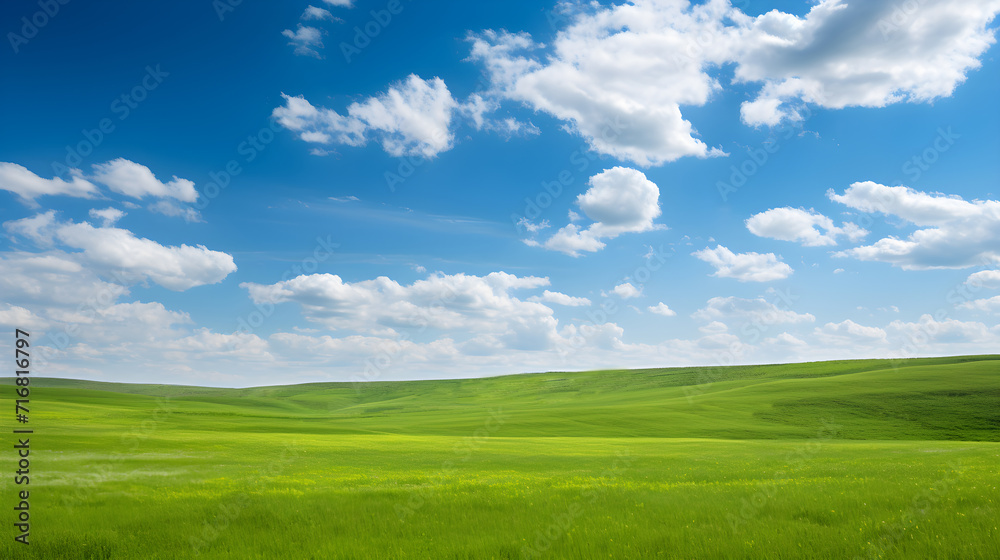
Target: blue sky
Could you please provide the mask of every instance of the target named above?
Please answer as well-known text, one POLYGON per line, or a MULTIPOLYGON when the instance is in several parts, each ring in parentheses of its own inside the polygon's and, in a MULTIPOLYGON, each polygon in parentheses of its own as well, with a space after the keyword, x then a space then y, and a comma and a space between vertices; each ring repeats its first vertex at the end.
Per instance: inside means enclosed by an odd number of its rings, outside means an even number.
POLYGON ((1000 343, 1000 147, 995 22, 1000 3, 799 2, 465 3, 443 7, 419 2, 316 1, 297 3, 5 3, 0 61, 5 71, 0 149, 0 325, 28 329, 41 349, 38 374, 92 379, 238 386, 308 381, 461 377, 537 371, 987 353, 1000 343))

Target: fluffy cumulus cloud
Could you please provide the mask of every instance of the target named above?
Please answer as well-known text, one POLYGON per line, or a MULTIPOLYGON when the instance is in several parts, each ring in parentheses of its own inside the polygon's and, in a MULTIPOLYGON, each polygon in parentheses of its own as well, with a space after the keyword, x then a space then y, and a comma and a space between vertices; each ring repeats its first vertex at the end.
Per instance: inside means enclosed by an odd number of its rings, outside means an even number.
MULTIPOLYGON (((629 4, 580 6, 546 46, 525 33, 488 30, 470 36, 470 60, 485 68, 490 87, 458 103, 441 79, 423 80, 413 75, 381 94, 349 106, 345 114, 313 106, 302 97, 287 97, 274 114, 307 142, 362 145, 374 136, 390 154, 432 156, 452 147, 454 116, 461 115, 477 130, 493 130, 505 135, 538 133, 537 127, 511 119, 489 119, 503 102, 516 103, 563 121, 567 129, 584 138, 594 151, 643 166, 658 165, 686 156, 707 157, 726 154, 700 138, 693 124, 682 114, 682 107, 703 105, 732 84, 720 81, 721 67, 733 67, 733 82, 755 96, 741 106, 741 119, 750 126, 776 125, 785 120, 801 120, 805 104, 834 109, 849 107, 879 107, 898 102, 927 102, 951 95, 995 40, 990 24, 1000 7, 1000 0, 958 4, 944 0, 924 0, 913 6, 890 0, 851 1, 823 0, 802 16, 773 10, 752 18, 724 0, 692 4, 684 0, 638 0, 629 4)), ((321 30, 300 24, 296 30, 283 31, 300 54, 319 56, 321 30)))
POLYGON ((783 279, 789 277, 793 272, 792 268, 773 253, 734 253, 725 246, 720 245, 713 249, 706 248, 691 254, 697 258, 711 265, 715 270, 712 276, 723 278, 734 278, 741 282, 765 282, 783 279))
MULTIPOLYGON (((623 167, 614 167, 591 177, 588 182, 590 188, 576 198, 576 204, 593 223, 586 227, 571 223, 563 227, 542 243, 533 239, 526 240, 528 244, 562 252, 575 257, 584 252, 597 252, 606 246, 603 240, 615 238, 625 233, 636 233, 650 231, 659 227, 653 222, 661 213, 659 202, 659 188, 640 171, 623 167)), ((536 232, 541 228, 529 223, 527 230, 536 232)))
MULTIPOLYGON (((315 27, 304 25, 300 23, 295 30, 286 29, 282 31, 282 35, 289 39, 289 45, 294 47, 294 54, 301 56, 309 56, 317 58, 321 58, 319 50, 323 48, 322 35, 322 31, 315 27)), ((308 8, 303 16, 309 15, 315 15, 317 12, 310 12, 308 8)), ((325 10, 320 10, 330 16, 329 12, 325 10)))
POLYGON ((77 261, 74 255, 55 250, 42 253, 14 252, 0 253, 0 288, 6 302, 36 309, 42 306, 54 305, 68 308, 89 300, 114 301, 120 295, 130 293, 127 287, 102 280, 90 270, 77 261))
POLYGON ((33 330, 44 328, 49 324, 45 320, 36 315, 28 309, 22 307, 9 304, 0 304, 0 324, 8 329, 16 329, 14 328, 33 330))
POLYGON ((767 338, 763 341, 765 345, 780 346, 798 348, 808 347, 808 343, 793 335, 787 332, 783 332, 773 337, 767 338))
POLYGON ((309 4, 304 11, 300 19, 308 21, 309 20, 334 20, 340 18, 334 18, 331 12, 323 8, 310 5, 309 4))
POLYGON ((849 256, 860 260, 886 262, 907 270, 962 268, 1000 263, 1000 201, 990 200, 967 201, 957 196, 921 192, 903 186, 891 187, 872 182, 853 183, 843 194, 827 193, 830 199, 862 212, 879 213, 895 216, 917 227, 907 238, 887 237, 868 245, 839 252, 837 256, 849 256))
POLYGON ((352 283, 330 274, 305 275, 270 285, 247 283, 242 284, 256 304, 272 304, 295 302, 300 304, 307 319, 334 329, 373 334, 393 334, 399 329, 432 329, 440 331, 460 331, 481 333, 482 341, 524 344, 543 344, 554 336, 556 323, 551 309, 539 302, 523 301, 512 295, 511 291, 535 289, 550 284, 547 278, 517 276, 501 272, 495 272, 482 277, 462 274, 450 275, 436 274, 407 286, 402 285, 386 277, 352 283))
POLYGON ((624 5, 582 7, 547 47, 527 34, 489 31, 472 36, 471 58, 481 63, 490 74, 495 96, 520 103, 562 120, 597 151, 642 165, 656 165, 685 156, 705 157, 722 153, 699 139, 693 125, 682 114, 681 106, 702 106, 726 86, 717 79, 719 67, 733 64, 735 81, 757 91, 741 108, 741 120, 750 125, 775 125, 784 120, 799 120, 803 103, 835 109, 851 106, 878 107, 903 101, 925 102, 950 95, 995 39, 989 24, 1000 7, 1000 0, 961 4, 940 0, 904 4, 891 0, 852 1, 822 0, 802 17, 774 10, 752 18, 723 0, 694 4, 681 0, 639 0, 624 5))
MULTIPOLYGON (((763 297, 759 297, 751 299, 730 296, 728 297, 714 297, 708 300, 706 306, 693 313, 692 317, 698 320, 709 322, 709 327, 716 323, 723 327, 732 322, 747 322, 764 325, 810 323, 815 321, 815 316, 809 313, 798 313, 788 308, 788 303, 779 298, 774 301, 769 301, 763 297)), ((710 332, 724 332, 726 328, 716 328, 710 332)))
POLYGON ((69 181, 56 177, 49 179, 42 178, 23 166, 14 163, 0 162, 0 189, 14 193, 24 202, 31 206, 37 206, 35 199, 44 195, 59 195, 86 198, 91 198, 97 195, 99 191, 98 187, 83 177, 82 173, 78 170, 73 170, 69 181))
MULTIPOLYGON (((929 314, 924 314, 915 322, 893 321, 886 328, 895 335, 905 349, 909 350, 910 355, 919 355, 926 351, 936 351, 934 344, 948 352, 960 351, 970 344, 980 344, 986 347, 1000 343, 1000 329, 991 329, 981 322, 965 321, 945 318, 937 319, 929 314), (952 345, 951 348, 940 345, 952 345)), ((973 348, 974 352, 980 353, 983 351, 973 348)))
POLYGON ((966 281, 966 284, 976 287, 982 287, 992 289, 1000 288, 1000 270, 985 270, 971 274, 966 281))
POLYGON ((887 332, 880 328, 860 325, 850 320, 845 320, 839 323, 829 323, 815 329, 815 334, 818 340, 824 344, 840 345, 873 344, 887 342, 887 332))
POLYGON ((35 350, 34 363, 40 374, 64 377, 145 381, 183 380, 188 383, 235 383, 235 377, 214 375, 216 368, 229 369, 235 358, 243 360, 257 355, 258 361, 265 361, 260 348, 246 343, 253 335, 222 335, 202 330, 195 333, 188 331, 192 321, 188 313, 169 309, 160 302, 122 301, 134 296, 129 286, 105 279, 78 254, 55 249, 41 253, 0 252, 0 289, 5 301, 0 307, 0 324, 31 329, 35 350))
POLYGON ((676 312, 668 307, 664 302, 659 302, 657 305, 648 307, 648 310, 653 313, 659 315, 669 317, 675 316, 676 312))
POLYGON ((451 127, 453 116, 459 106, 441 78, 426 80, 411 74, 405 81, 391 85, 386 92, 349 105, 344 115, 328 108, 317 108, 303 97, 283 95, 286 104, 273 110, 273 115, 282 126, 298 134, 302 140, 320 144, 342 144, 352 146, 363 146, 370 140, 377 140, 386 152, 394 156, 419 155, 431 157, 451 148, 454 136, 451 127))
MULTIPOLYGON (((119 220, 124 217, 126 213, 118 209, 111 207, 103 209, 91 209, 89 212, 90 217, 101 220, 103 227, 108 227, 114 225, 119 220)), ((36 215, 36 219, 40 216, 46 216, 44 215, 36 215)))
POLYGON ((805 246, 826 246, 837 245, 837 237, 844 237, 853 242, 862 240, 869 232, 850 222, 844 223, 839 227, 829 218, 811 209, 807 210, 788 207, 771 209, 754 215, 745 222, 749 231, 757 236, 787 241, 800 242, 805 246))
POLYGON ((558 305, 574 307, 585 306, 590 306, 591 302, 588 298, 570 296, 559 292, 554 292, 546 289, 541 296, 530 296, 527 301, 553 303, 558 305))
POLYGON ((1000 314, 1000 296, 996 296, 989 298, 977 299, 960 304, 958 307, 995 314, 1000 314))
POLYGON ((200 213, 196 209, 178 204, 170 200, 160 200, 147 206, 147 209, 152 212, 162 214, 171 217, 179 217, 183 219, 187 222, 199 222, 203 221, 200 213))
POLYGON ((613 293, 623 299, 628 299, 640 297, 643 294, 641 289, 628 282, 627 282, 614 286, 613 293))
POLYGON ((472 38, 471 58, 480 62, 489 73, 497 95, 551 115, 567 123, 572 130, 584 138, 595 151, 642 165, 656 165, 686 156, 704 157, 723 154, 700 139, 691 123, 682 116, 681 105, 704 105, 721 85, 705 71, 707 67, 726 61, 727 43, 737 30, 725 28, 720 22, 729 8, 718 2, 692 7, 682 2, 639 2, 601 9, 575 18, 569 26, 559 32, 548 51, 526 34, 487 31, 472 38), (693 56, 685 56, 698 33, 721 37, 693 56))
MULTIPOLYGON (((24 203, 31 207, 37 207, 36 197, 47 195, 55 195, 90 198, 105 196, 98 185, 103 185, 110 191, 130 198, 139 199, 149 197, 161 199, 150 205, 150 210, 173 216, 181 216, 190 221, 200 221, 200 216, 197 211, 182 204, 196 202, 198 194, 192 181, 174 176, 170 182, 159 181, 149 167, 121 158, 94 165, 92 174, 88 175, 78 169, 70 170, 70 180, 65 180, 58 177, 47 179, 42 178, 20 165, 0 162, 0 188, 17 194, 24 203)), ((91 216, 111 225, 125 214, 118 215, 119 210, 109 208, 102 210, 91 210, 91 216)))
POLYGON ((933 0, 905 3, 894 0, 824 0, 800 17, 774 10, 753 18, 735 11, 731 14, 741 31, 730 57, 736 62, 735 77, 737 81, 763 84, 756 98, 743 104, 741 118, 750 125, 775 125, 783 119, 797 119, 802 102, 837 109, 850 106, 879 107, 903 101, 926 102, 949 95, 965 79, 967 72, 980 66, 978 59, 995 41, 993 30, 988 27, 1000 7, 998 0, 967 3, 933 0))
POLYGON ((170 290, 181 291, 200 285, 218 283, 237 268, 231 255, 210 250, 203 246, 165 246, 148 239, 136 237, 131 231, 110 226, 97 228, 86 222, 59 221, 52 210, 33 217, 3 223, 7 231, 46 247, 57 245, 79 250, 74 256, 89 266, 107 276, 116 276, 125 281, 136 282, 150 280, 170 290))
POLYGON ((156 178, 152 171, 148 167, 122 158, 119 158, 102 164, 94 165, 92 180, 105 185, 112 191, 133 198, 140 199, 148 196, 156 198, 171 198, 185 202, 196 202, 198 194, 192 181, 174 176, 170 182, 165 183, 156 178))

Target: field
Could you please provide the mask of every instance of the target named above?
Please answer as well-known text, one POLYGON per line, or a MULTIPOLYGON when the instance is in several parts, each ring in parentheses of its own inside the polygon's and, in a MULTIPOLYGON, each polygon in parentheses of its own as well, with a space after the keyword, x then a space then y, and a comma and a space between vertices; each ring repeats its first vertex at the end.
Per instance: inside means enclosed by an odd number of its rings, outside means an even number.
MULTIPOLYGON (((765 366, 529 374, 470 380, 307 385, 228 389, 37 379, 32 383, 30 547, 14 542, 15 458, 3 453, 0 492, 6 535, 0 545, 1 558, 89 559, 274 558, 306 559, 735 558, 1000 558, 1000 355, 887 361, 851 361, 765 366)), ((3 433, 13 442, 6 414, 3 433)), ((5 379, 6 395, 13 395, 12 380, 5 379)))

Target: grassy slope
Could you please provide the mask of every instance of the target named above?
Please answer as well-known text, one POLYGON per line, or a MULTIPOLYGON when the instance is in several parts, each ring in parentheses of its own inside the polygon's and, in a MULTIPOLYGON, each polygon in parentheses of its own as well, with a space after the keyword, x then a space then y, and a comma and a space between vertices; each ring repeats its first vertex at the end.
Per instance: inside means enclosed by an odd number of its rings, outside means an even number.
POLYGON ((501 409, 510 419, 503 430, 507 436, 676 437, 739 439, 809 438, 821 417, 836 418, 840 438, 991 441, 1000 440, 1000 355, 894 361, 870 360, 723 368, 694 368, 530 374, 481 379, 350 384, 312 384, 241 389, 217 389, 160 385, 134 385, 51 379, 35 380, 37 398, 52 400, 97 419, 109 420, 154 406, 158 397, 168 396, 175 410, 168 421, 177 428, 212 429, 230 423, 245 432, 345 433, 384 433, 422 435, 465 435, 481 426, 484 409, 501 409))
MULTIPOLYGON (((232 558, 637 558, 1000 558, 1000 495, 995 484, 1000 445, 1000 355, 903 361, 851 361, 752 367, 536 374, 484 379, 363 384, 320 384, 242 389, 110 384, 65 380, 34 380, 32 399, 32 548, 14 545, 8 533, 0 543, 1 558, 119 559, 232 558)), ((0 480, 0 496, 12 496, 15 488, 6 474, 0 480)), ((11 454, 2 454, 0 472, 14 472, 11 454)))

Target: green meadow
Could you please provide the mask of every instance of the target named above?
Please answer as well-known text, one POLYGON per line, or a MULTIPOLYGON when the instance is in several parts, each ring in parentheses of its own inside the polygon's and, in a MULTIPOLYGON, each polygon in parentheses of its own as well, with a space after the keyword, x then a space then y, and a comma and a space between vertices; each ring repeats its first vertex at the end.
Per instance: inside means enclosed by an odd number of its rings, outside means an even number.
POLYGON ((945 358, 847 361, 761 366, 526 374, 482 379, 324 384, 229 389, 34 379, 31 386, 30 546, 15 542, 16 492, 26 487, 14 485, 13 380, 3 379, 5 446, 0 501, 5 517, 0 559, 452 559, 859 558, 1000 559, 1000 355, 945 358))

